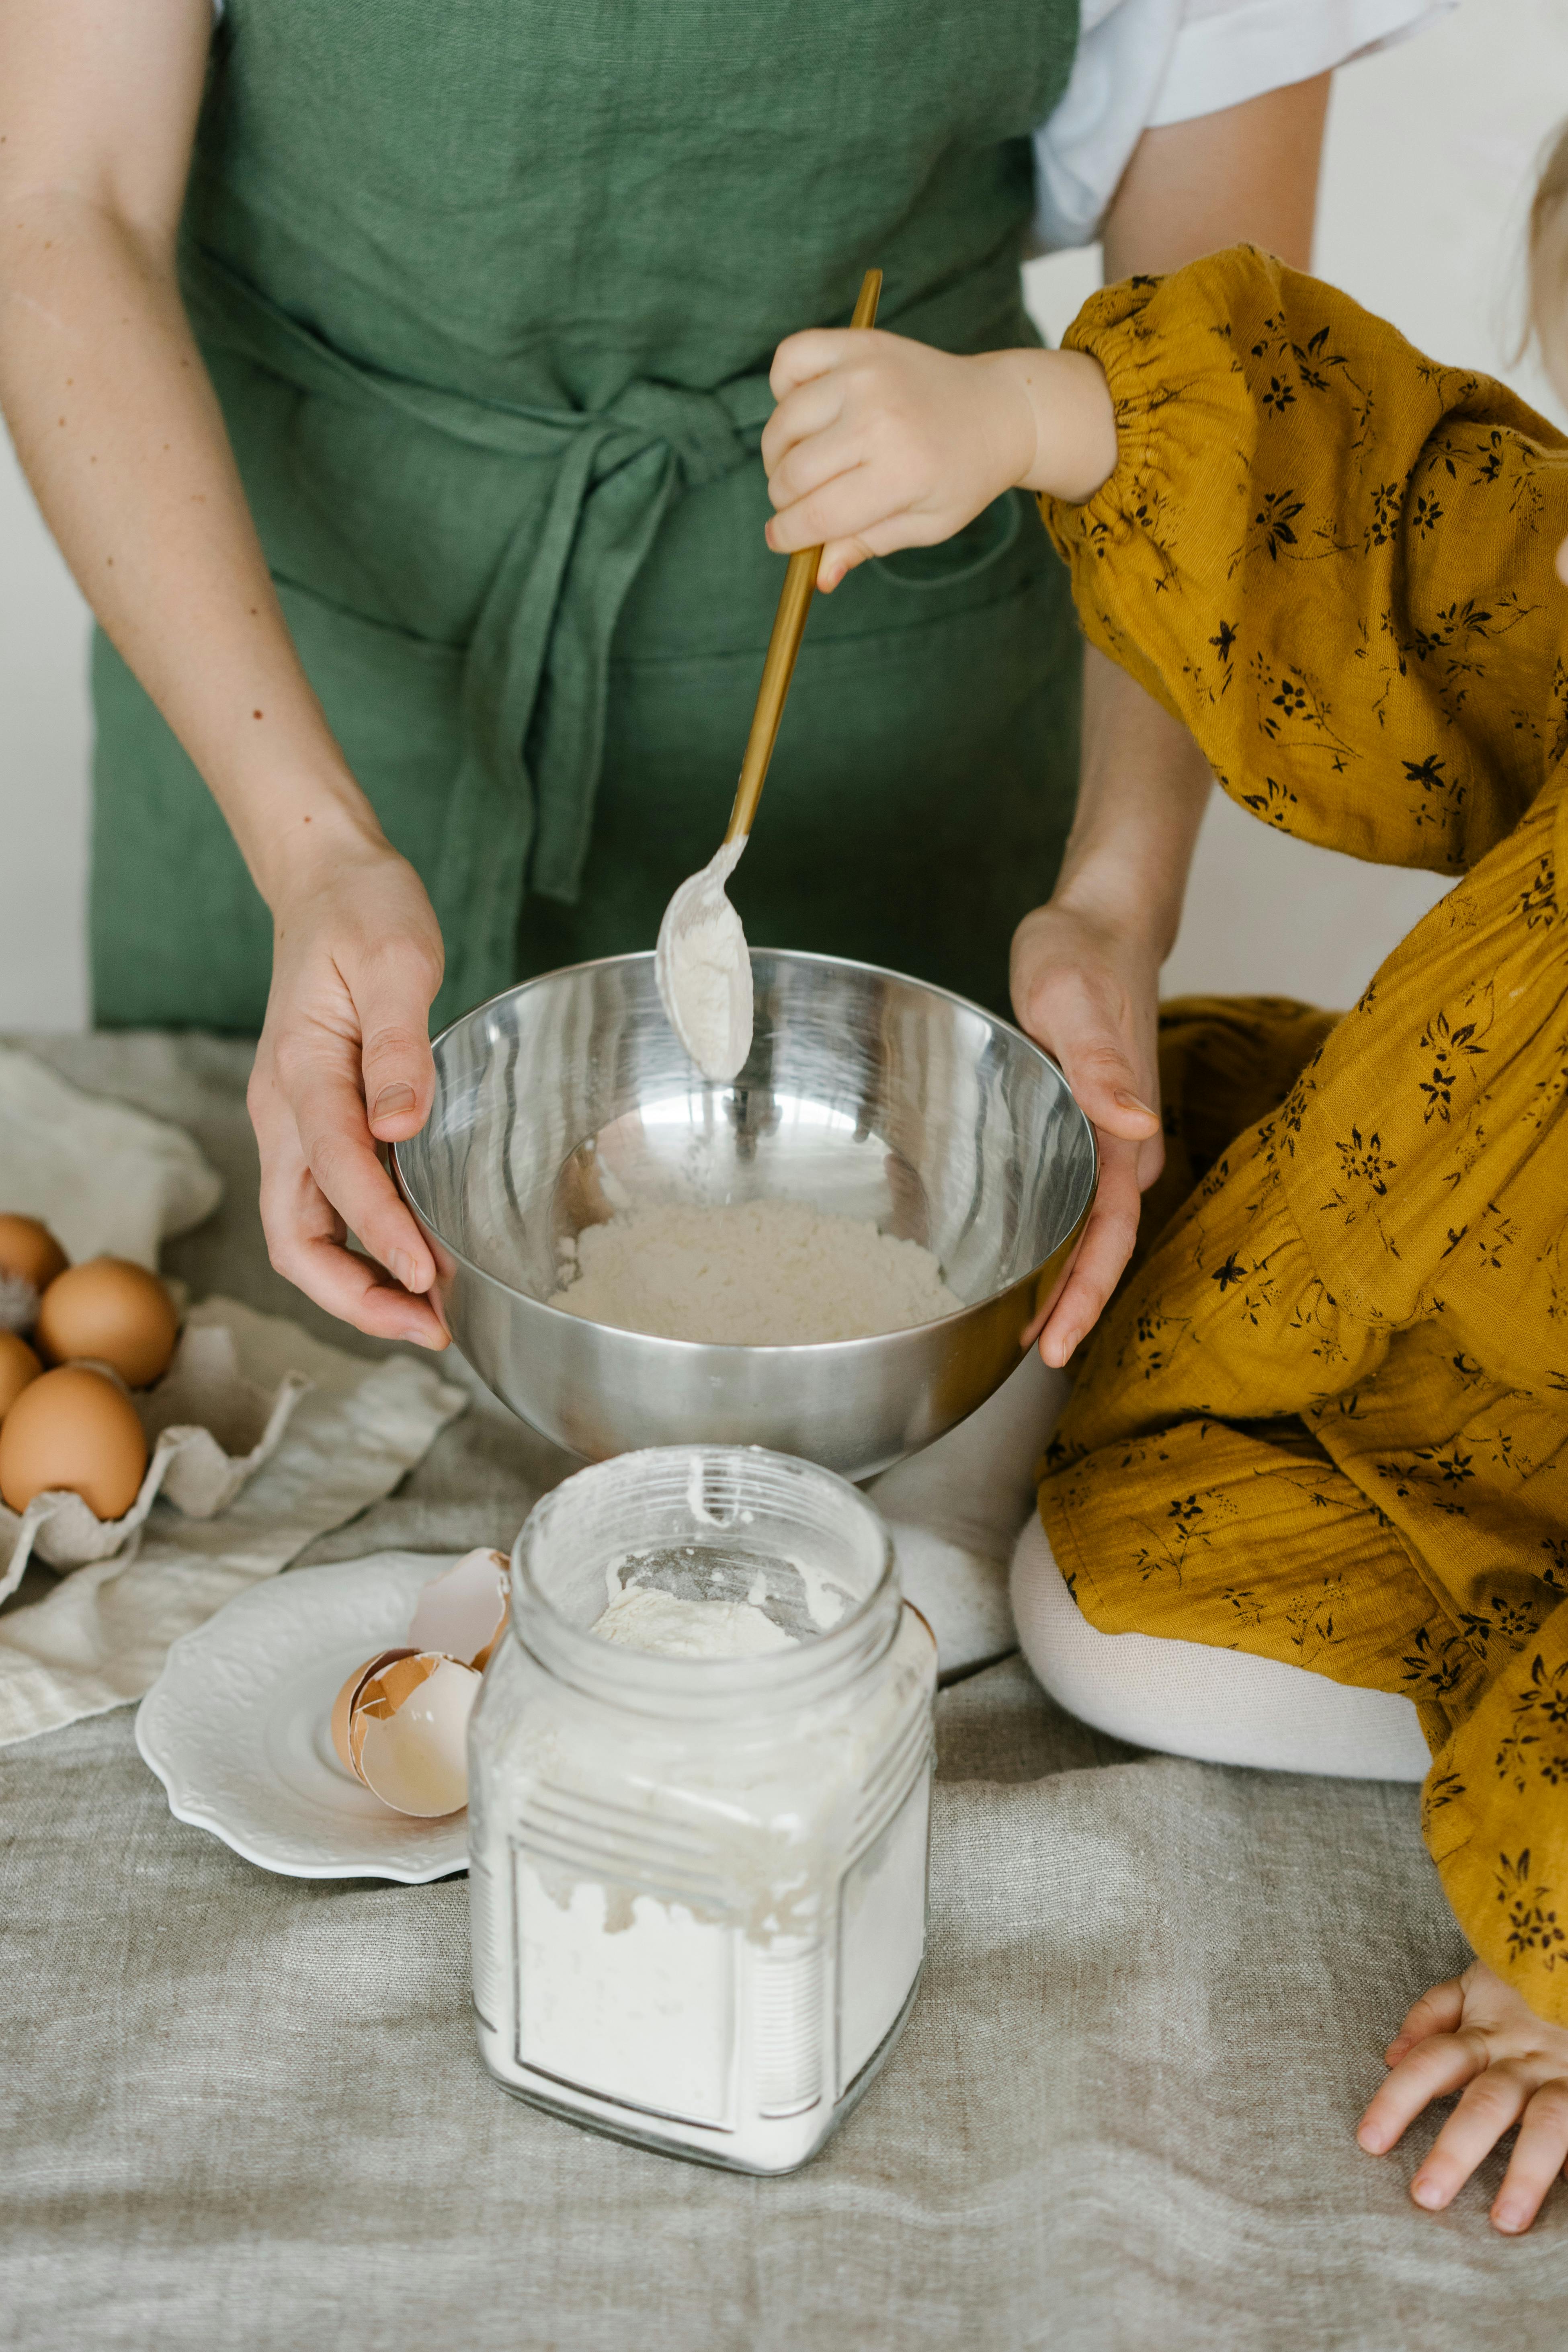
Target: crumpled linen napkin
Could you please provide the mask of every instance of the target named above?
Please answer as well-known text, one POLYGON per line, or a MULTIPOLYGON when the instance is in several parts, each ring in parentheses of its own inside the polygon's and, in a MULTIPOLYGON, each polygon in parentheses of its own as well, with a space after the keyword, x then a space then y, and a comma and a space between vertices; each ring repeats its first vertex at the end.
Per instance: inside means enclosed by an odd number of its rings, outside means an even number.
POLYGON ((210 1299, 190 1311, 190 1326, 230 1333, 240 1375, 257 1390, 277 1396, 291 1373, 304 1380, 270 1454, 214 1517, 189 1517, 162 1501, 147 1514, 132 1552, 76 1569, 42 1602, 0 1614, 0 1747, 142 1696, 161 1670, 170 1645, 258 1579, 277 1572, 317 1538, 390 1492, 469 1399, 428 1365, 403 1354, 368 1362, 319 1342, 284 1318, 262 1315, 235 1300, 210 1299))
POLYGON ((222 1194, 221 1181, 193 1139, 183 1129, 107 1098, 87 1095, 20 1049, 0 1045, 0 1211, 40 1217, 73 1260, 101 1255, 121 1256, 156 1271, 160 1240, 195 1227, 216 1208, 222 1194))

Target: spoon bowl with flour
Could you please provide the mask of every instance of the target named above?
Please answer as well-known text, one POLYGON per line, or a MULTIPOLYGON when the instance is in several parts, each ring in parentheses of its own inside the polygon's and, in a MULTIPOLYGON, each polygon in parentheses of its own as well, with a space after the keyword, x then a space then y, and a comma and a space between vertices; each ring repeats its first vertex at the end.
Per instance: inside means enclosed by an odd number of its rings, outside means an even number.
MULTIPOLYGON (((746 847, 780 725, 815 589, 823 549, 819 545, 791 555, 773 622, 730 823, 721 846, 709 864, 678 886, 661 922, 656 950, 656 980, 671 1026, 706 1081, 727 1084, 738 1076, 750 1053, 753 1017, 752 974, 743 927, 724 889, 746 847)), ((854 330, 874 327, 882 281, 879 269, 866 272, 851 321, 854 330)))
POLYGON ((708 865, 679 886, 663 915, 656 949, 656 981, 665 1011, 683 1047, 708 1082, 729 1083, 739 1074, 750 1054, 753 1024, 753 995, 750 954, 741 919, 724 889, 746 847, 749 835, 741 833, 727 840, 708 865))

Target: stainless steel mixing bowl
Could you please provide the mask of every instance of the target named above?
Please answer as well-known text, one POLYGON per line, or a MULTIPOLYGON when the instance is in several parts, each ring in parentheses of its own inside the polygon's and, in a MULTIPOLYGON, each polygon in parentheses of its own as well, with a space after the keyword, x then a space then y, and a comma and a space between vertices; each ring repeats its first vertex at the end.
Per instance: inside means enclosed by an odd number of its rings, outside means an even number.
POLYGON ((761 1444, 861 1479, 928 1444, 977 1408, 1020 1360, 1021 1332, 1063 1274, 1089 1212, 1097 1175, 1093 1133, 1058 1070, 1019 1033, 960 998, 880 969, 805 953, 754 950, 755 1041, 733 1086, 704 1086, 673 1034, 658 998, 651 953, 605 960, 543 975, 476 1009, 436 1041, 436 1099, 426 1129, 394 1152, 398 1177, 436 1251, 443 1306, 457 1341, 487 1384, 522 1419, 583 1457, 695 1440, 761 1444), (592 1323, 552 1307, 562 1243, 626 1202, 738 1200, 784 1196, 859 1217, 931 1248, 964 1311, 904 1332, 813 1346, 748 1348, 668 1340, 592 1323))

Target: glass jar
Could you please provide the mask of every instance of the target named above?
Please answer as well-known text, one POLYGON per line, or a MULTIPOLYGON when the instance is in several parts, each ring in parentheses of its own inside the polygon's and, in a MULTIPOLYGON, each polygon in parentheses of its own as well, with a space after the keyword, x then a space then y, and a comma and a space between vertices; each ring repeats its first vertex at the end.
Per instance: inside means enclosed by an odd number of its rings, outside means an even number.
POLYGON ((469 1732, 469 1841, 474 1998, 481 2053, 495 2080, 529 2102, 636 2143, 749 2172, 787 2172, 816 2153, 875 2077, 911 2007, 924 1948, 935 1645, 922 1618, 900 1600, 886 1528, 853 1486, 804 1461, 754 1448, 692 1444, 626 1454, 582 1472, 543 1498, 513 1551, 511 1622, 487 1675, 469 1732), (668 1656, 615 1645, 589 1631, 613 1597, 635 1581, 691 1599, 746 1599, 797 1637, 793 1645, 743 1657, 668 1656))

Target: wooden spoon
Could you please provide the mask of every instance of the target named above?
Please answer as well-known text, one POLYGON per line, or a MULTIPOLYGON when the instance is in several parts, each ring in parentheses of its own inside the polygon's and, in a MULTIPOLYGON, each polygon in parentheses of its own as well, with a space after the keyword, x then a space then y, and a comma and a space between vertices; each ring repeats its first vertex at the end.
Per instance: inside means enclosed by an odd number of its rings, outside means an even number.
MULTIPOLYGON (((821 545, 791 555, 773 621, 732 809, 721 846, 707 866, 678 886, 661 922, 656 953, 656 978, 667 1014, 686 1050, 708 1079, 725 1082, 736 1076, 750 1052, 752 1021, 750 966, 742 926, 723 890, 748 841, 772 757, 816 587, 821 545)), ((864 278, 851 322, 854 329, 869 329, 875 322, 882 281, 881 270, 870 269, 864 278)))

